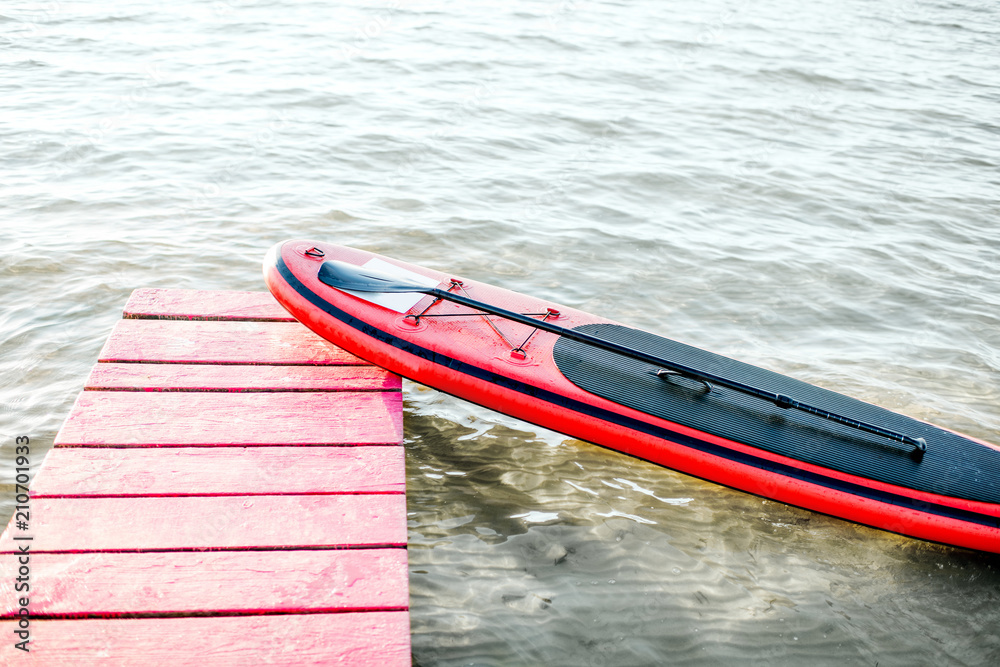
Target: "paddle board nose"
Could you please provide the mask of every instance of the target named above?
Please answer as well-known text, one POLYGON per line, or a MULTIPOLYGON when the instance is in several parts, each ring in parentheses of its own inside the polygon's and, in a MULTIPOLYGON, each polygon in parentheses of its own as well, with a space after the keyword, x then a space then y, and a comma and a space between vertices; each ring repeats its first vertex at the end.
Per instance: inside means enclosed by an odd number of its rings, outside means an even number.
POLYGON ((441 281, 359 251, 342 252, 336 257, 339 246, 300 240, 286 240, 273 245, 265 254, 263 262, 264 279, 272 293, 283 290, 282 285, 305 282, 318 288, 320 294, 325 290, 336 290, 368 302, 402 314, 407 312, 423 298, 427 290, 438 286, 441 281))

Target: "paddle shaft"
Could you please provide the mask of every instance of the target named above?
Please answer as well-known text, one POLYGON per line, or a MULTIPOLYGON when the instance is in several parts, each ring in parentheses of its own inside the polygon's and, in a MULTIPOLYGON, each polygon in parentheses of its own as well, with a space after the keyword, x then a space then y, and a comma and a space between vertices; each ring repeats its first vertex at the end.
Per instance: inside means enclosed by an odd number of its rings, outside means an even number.
POLYGON ((921 438, 915 438, 878 426, 844 416, 800 402, 788 396, 760 389, 743 383, 702 371, 603 339, 557 325, 547 321, 539 320, 438 288, 426 288, 419 291, 437 298, 453 302, 611 352, 634 359, 666 368, 688 378, 721 386, 774 403, 777 407, 799 410, 850 427, 914 447, 911 456, 919 462, 926 450, 926 442, 921 438))

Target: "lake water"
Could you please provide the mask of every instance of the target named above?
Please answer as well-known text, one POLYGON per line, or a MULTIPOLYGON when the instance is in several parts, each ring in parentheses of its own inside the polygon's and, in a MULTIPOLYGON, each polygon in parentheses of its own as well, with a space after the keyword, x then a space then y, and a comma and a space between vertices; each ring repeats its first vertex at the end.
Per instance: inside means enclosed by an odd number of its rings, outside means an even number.
MULTIPOLYGON (((40 463, 132 289, 150 287, 261 290, 261 256, 276 241, 301 236, 352 245, 548 298, 810 381, 993 442, 1000 442, 1000 11, 993 0, 861 2, 582 0, 448 3, 422 0, 42 3, 10 1, 0 11, 0 295, 1 516, 12 513, 13 439, 30 435, 40 463)), ((1000 562, 994 557, 907 539, 730 490, 539 429, 409 383, 405 387, 413 655, 418 665, 994 665, 1000 663, 1000 562)))

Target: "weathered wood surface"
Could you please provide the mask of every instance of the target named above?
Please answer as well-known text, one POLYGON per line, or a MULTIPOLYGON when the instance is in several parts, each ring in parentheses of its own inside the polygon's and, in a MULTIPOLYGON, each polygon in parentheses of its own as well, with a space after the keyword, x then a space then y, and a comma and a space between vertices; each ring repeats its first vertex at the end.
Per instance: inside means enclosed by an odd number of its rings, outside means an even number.
MULTIPOLYGON (((405 468, 399 379, 335 347, 289 319, 268 294, 137 289, 126 308, 126 318, 118 324, 32 485, 30 509, 32 599, 31 652, 17 652, 17 665, 182 665, 305 664, 408 665, 410 661, 406 556, 405 468)), ((14 554, 26 534, 12 523, 0 537, 0 616, 16 614, 14 554)), ((0 618, 0 633, 13 638, 14 621, 0 618)), ((10 645, 0 648, 0 664, 13 649, 10 645)))
MULTIPOLYGON (((106 667, 149 667, 155 665, 182 667, 265 665, 349 665, 353 667, 401 667, 410 665, 409 616, 406 611, 393 612, 338 613, 90 620, 42 620, 31 623, 32 640, 30 653, 19 655, 11 664, 39 667, 106 667)), ((13 639, 13 621, 0 622, 0 635, 13 639)), ((5 652, 15 650, 9 645, 4 645, 5 652)))
MULTIPOLYGON (((32 553, 63 552, 229 549, 336 548, 391 546, 406 546, 405 495, 281 495, 276 496, 143 497, 115 498, 42 498, 31 500, 32 553)), ((12 523, 0 538, 0 553, 16 553, 12 523)))
POLYGON ((330 447, 309 447, 133 448, 55 448, 47 455, 32 487, 32 497, 90 497, 113 496, 340 494, 405 493, 405 464, 403 448, 382 446, 330 447))
POLYGON ((291 365, 314 365, 363 364, 367 363, 328 342, 296 322, 240 322, 149 320, 124 319, 117 322, 98 359, 102 362, 188 363, 291 365))
POLYGON ((375 366, 296 366, 185 364, 100 363, 94 366, 85 384, 86 390, 187 391, 398 391, 402 388, 400 377, 375 366))
MULTIPOLYGON (((407 558, 404 548, 359 550, 243 551, 210 552, 33 554, 32 559, 32 591, 30 608, 33 618, 184 614, 203 614, 276 613, 360 610, 401 610, 408 606, 407 558)), ((0 617, 16 618, 19 607, 13 585, 17 572, 15 559, 0 559, 0 617)))
POLYGON ((84 391, 80 394, 55 441, 56 446, 180 446, 374 444, 399 444, 402 439, 402 400, 399 392, 274 392, 252 393, 84 391))
POLYGON ((296 321, 274 299, 268 292, 214 291, 183 289, 139 288, 133 291, 124 309, 123 317, 145 319, 180 319, 246 321, 296 321))

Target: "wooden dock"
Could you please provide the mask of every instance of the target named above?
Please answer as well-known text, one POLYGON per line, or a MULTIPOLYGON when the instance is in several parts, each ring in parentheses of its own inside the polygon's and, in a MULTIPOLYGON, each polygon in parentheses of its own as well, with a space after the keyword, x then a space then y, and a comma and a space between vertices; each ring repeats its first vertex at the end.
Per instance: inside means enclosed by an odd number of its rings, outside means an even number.
POLYGON ((267 293, 145 289, 134 292, 31 486, 28 530, 10 524, 0 540, 0 663, 15 665, 252 665, 277 664, 410 665, 404 462, 400 379, 327 343, 290 318, 267 293), (21 592, 13 590, 19 567, 17 551, 30 544, 30 652, 14 649, 21 592))

